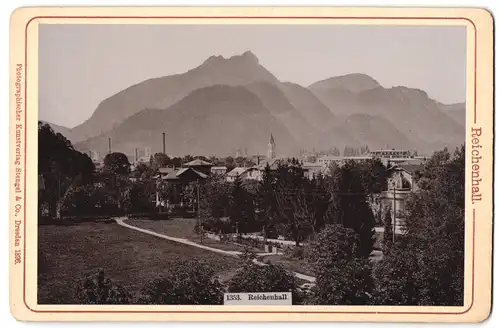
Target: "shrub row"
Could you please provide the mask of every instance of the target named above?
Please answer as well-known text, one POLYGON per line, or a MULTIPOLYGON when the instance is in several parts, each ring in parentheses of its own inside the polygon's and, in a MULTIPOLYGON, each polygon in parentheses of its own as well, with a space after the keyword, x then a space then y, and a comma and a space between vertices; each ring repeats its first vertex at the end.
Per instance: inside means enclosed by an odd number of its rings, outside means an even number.
POLYGON ((218 305, 223 304, 223 296, 225 292, 235 293, 240 292, 292 292, 292 298, 293 304, 301 304, 304 300, 304 294, 297 284, 295 277, 280 266, 271 265, 261 266, 247 262, 232 279, 225 283, 220 281, 211 267, 205 263, 191 260, 182 262, 164 275, 144 284, 138 296, 134 296, 130 291, 114 282, 101 270, 97 273, 84 277, 80 282, 76 284, 75 297, 79 304, 147 304, 218 305))
POLYGON ((248 236, 231 234, 229 235, 221 235, 221 241, 231 242, 239 244, 244 245, 250 246, 256 248, 263 249, 265 245, 278 248, 279 249, 283 248, 283 245, 281 243, 268 241, 264 242, 264 240, 260 239, 252 238, 248 236))

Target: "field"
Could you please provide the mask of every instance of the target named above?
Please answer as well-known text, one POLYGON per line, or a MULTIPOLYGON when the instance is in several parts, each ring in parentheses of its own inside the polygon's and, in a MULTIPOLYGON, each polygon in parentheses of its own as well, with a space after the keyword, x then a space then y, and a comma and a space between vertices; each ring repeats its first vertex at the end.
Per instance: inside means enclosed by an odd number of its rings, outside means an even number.
POLYGON ((126 288, 132 293, 137 295, 145 283, 157 278, 181 261, 191 259, 203 261, 211 265, 222 279, 226 279, 233 275, 241 264, 239 259, 188 246, 155 237, 120 226, 114 222, 102 223, 82 223, 77 225, 67 226, 44 225, 39 227, 38 237, 39 243, 38 302, 42 304, 70 304, 75 303, 74 292, 76 283, 86 275, 96 273, 101 268, 109 278, 126 288))
POLYGON ((287 270, 292 271, 311 276, 314 276, 314 273, 312 269, 312 265, 308 263, 304 260, 294 259, 296 258, 290 258, 283 255, 271 255, 267 256, 263 256, 261 260, 264 262, 269 262, 276 265, 280 265, 287 270))
MULTIPOLYGON (((159 233, 164 234, 168 236, 188 239, 196 243, 200 243, 200 236, 193 231, 196 224, 196 219, 190 219, 176 218, 169 220, 160 220, 156 221, 152 220, 132 219, 126 221, 127 224, 159 233)), ((231 243, 222 242, 204 237, 203 245, 224 250, 233 251, 246 251, 244 246, 231 243)), ((255 252, 263 252, 263 249, 248 248, 255 252)))

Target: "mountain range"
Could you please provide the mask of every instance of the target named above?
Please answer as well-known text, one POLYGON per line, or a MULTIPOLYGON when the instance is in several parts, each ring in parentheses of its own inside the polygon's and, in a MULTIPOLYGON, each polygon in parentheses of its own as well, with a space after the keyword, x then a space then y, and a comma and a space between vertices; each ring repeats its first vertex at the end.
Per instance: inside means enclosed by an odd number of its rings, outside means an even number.
POLYGON ((430 98, 424 91, 403 87, 384 88, 372 77, 358 73, 334 77, 314 83, 307 88, 294 83, 282 82, 260 64, 259 59, 249 51, 242 54, 228 58, 220 56, 211 56, 200 65, 184 73, 146 80, 125 89, 102 101, 88 120, 72 129, 53 125, 54 129, 63 134, 75 144, 75 148, 82 151, 97 151, 103 154, 108 151, 108 138, 112 138, 112 150, 134 155, 135 148, 143 149, 150 146, 154 153, 162 150, 162 133, 166 132, 166 153, 177 156, 189 154, 226 156, 233 155, 237 149, 247 149, 249 154, 265 154, 270 134, 275 138, 277 156, 296 156, 300 149, 329 149, 336 147, 369 145, 370 149, 387 148, 399 148, 428 153, 446 146, 456 147, 465 141, 465 104, 443 104, 430 98))

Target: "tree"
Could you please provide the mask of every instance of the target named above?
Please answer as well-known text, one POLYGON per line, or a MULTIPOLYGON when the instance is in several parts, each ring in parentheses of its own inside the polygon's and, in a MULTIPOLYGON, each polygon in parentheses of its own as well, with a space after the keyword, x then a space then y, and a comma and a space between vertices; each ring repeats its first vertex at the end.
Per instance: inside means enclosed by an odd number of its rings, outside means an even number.
POLYGON ((464 290, 464 271, 465 165, 465 147, 463 146, 452 155, 446 149, 435 153, 424 167, 418 178, 418 187, 405 204, 403 236, 397 236, 396 242, 385 257, 376 267, 374 273, 377 284, 377 292, 378 302, 382 304, 445 306, 462 306, 464 290), (396 276, 405 276, 409 284, 396 283, 396 276))
POLYGON ((166 167, 169 165, 170 165, 171 161, 169 157, 166 154, 162 153, 155 153, 152 157, 151 161, 150 162, 151 169, 156 172, 159 168, 166 167))
POLYGON ((304 174, 301 164, 296 159, 292 159, 285 162, 279 162, 276 174, 276 186, 275 191, 277 215, 278 227, 283 234, 295 241, 297 247, 306 238, 308 234, 305 217, 311 215, 307 205, 305 198, 304 186, 307 181, 304 174))
POLYGON ((171 164, 174 168, 178 168, 182 166, 182 158, 178 157, 175 157, 171 159, 171 164))
POLYGON ((230 205, 228 201, 230 197, 230 184, 226 182, 224 177, 219 175, 212 175, 207 178, 204 184, 200 185, 200 215, 203 219, 203 225, 205 230, 212 231, 216 233, 222 232, 224 233, 228 233, 232 232, 232 228, 225 218, 230 214, 230 205))
POLYGON ((222 285, 216 277, 212 268, 205 263, 194 260, 182 262, 171 269, 166 275, 147 284, 142 290, 140 300, 140 304, 165 304, 188 305, 222 305, 224 289, 222 285))
POLYGON ((380 159, 370 159, 358 163, 352 162, 351 165, 355 168, 360 171, 362 182, 363 187, 367 195, 372 195, 379 194, 383 191, 386 190, 389 173, 386 166, 382 163, 380 159))
POLYGON ((257 215, 257 219, 259 223, 263 227, 265 236, 267 236, 267 232, 270 227, 273 223, 276 213, 276 201, 274 191, 276 180, 272 172, 268 163, 267 163, 264 170, 263 174, 262 179, 259 184, 256 196, 257 210, 256 208, 257 215))
POLYGON ((308 218, 312 219, 308 222, 308 229, 313 235, 323 228, 327 224, 331 222, 328 210, 331 204, 331 196, 327 189, 326 181, 322 175, 318 175, 309 181, 306 181, 306 192, 308 196, 308 200, 310 210, 313 214, 308 218))
POLYGON ((74 185, 69 188, 61 199, 61 206, 60 211, 62 216, 106 216, 122 214, 118 201, 106 188, 101 188, 91 184, 85 185, 74 185))
POLYGON ((385 210, 384 223, 383 245, 383 249, 384 253, 388 253, 388 252, 392 246, 393 242, 393 233, 392 216, 390 208, 389 207, 385 210))
POLYGON ((330 177, 328 179, 330 185, 329 188, 332 195, 332 202, 329 212, 333 218, 333 222, 337 224, 341 224, 345 227, 354 230, 355 233, 359 235, 359 247, 357 248, 360 256, 368 257, 373 250, 374 238, 374 226, 375 222, 373 213, 367 201, 367 194, 363 182, 362 172, 357 164, 353 161, 349 161, 340 167, 332 167, 333 171, 329 172, 330 177))
POLYGON ((227 170, 228 172, 235 168, 236 166, 234 158, 230 156, 229 156, 225 158, 225 165, 227 168, 227 170))
POLYGON ((155 185, 150 181, 137 181, 129 186, 126 191, 123 200, 123 210, 127 213, 131 214, 142 213, 149 213, 155 209, 155 204, 152 203, 151 198, 155 191, 155 185))
POLYGON ((367 200, 374 213, 378 213, 375 219, 380 224, 383 220, 381 216, 382 206, 380 199, 383 191, 386 190, 389 173, 386 166, 382 163, 380 159, 370 159, 355 164, 361 175, 363 187, 367 196, 367 200))
POLYGON ((346 157, 351 156, 352 154, 351 148, 346 146, 344 147, 343 156, 346 157))
POLYGON ((48 209, 48 216, 56 216, 57 209, 57 205, 67 189, 73 185, 79 185, 91 183, 93 179, 93 175, 95 167, 91 159, 86 155, 75 150, 69 141, 61 133, 55 133, 49 125, 39 122, 38 127, 38 173, 43 179, 45 188, 39 191, 39 215, 42 215, 41 209, 45 204, 48 209))
POLYGON ((312 300, 314 304, 323 305, 366 305, 371 303, 371 294, 373 287, 373 280, 371 276, 371 268, 369 260, 366 258, 358 256, 357 248, 359 244, 359 236, 351 229, 347 229, 341 225, 328 225, 319 233, 315 237, 309 246, 309 262, 312 263, 314 272, 316 277, 316 284, 312 290, 312 300))
POLYGON ((245 189, 242 185, 242 182, 239 175, 232 184, 230 193, 229 198, 229 216, 232 223, 233 224, 238 227, 239 233, 245 232, 249 232, 255 228, 255 212, 253 204, 253 200, 250 195, 245 189))
POLYGON ((104 271, 100 270, 97 274, 87 276, 78 283, 76 289, 76 298, 80 304, 131 304, 131 295, 123 288, 119 285, 113 283, 110 279, 106 277, 104 271))
POLYGON ((106 155, 104 159, 104 171, 110 174, 117 175, 126 175, 130 173, 130 164, 126 155, 118 152, 114 152, 106 155))
POLYGON ((241 157, 236 157, 234 161, 236 166, 239 167, 244 167, 246 164, 246 158, 239 156, 241 157))
POLYGON ((182 159, 182 164, 185 164, 194 160, 194 157, 193 156, 188 154, 189 155, 185 155, 182 159))
POLYGON ((301 292, 297 285, 297 282, 293 274, 285 270, 283 267, 275 265, 258 265, 249 262, 229 281, 228 292, 235 293, 241 292, 246 293, 273 292, 277 293, 282 292, 292 292, 292 304, 301 304, 303 300, 303 297, 301 292))
POLYGON ((134 170, 131 174, 130 176, 139 180, 149 180, 153 178, 154 172, 151 167, 151 166, 144 163, 138 163, 134 170))

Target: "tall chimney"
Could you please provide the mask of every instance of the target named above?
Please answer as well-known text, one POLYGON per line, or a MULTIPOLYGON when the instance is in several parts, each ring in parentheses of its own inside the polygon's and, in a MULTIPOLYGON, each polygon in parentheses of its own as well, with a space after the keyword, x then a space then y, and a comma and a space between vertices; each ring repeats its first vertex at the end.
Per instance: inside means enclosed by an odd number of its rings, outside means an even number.
POLYGON ((111 151, 111 138, 108 138, 108 152, 110 155, 111 151))
POLYGON ((163 132, 163 154, 166 154, 166 134, 167 133, 163 132))
POLYGON ((138 160, 138 150, 139 149, 135 148, 135 161, 137 164, 138 160))

